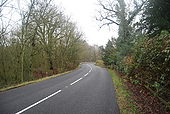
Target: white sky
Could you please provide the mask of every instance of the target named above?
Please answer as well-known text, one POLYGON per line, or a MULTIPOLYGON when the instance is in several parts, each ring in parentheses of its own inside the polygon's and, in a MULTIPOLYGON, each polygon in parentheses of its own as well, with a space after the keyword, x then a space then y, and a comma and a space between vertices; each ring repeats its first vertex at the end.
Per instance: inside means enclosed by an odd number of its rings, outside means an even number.
POLYGON ((97 4, 97 0, 54 0, 54 3, 56 3, 56 5, 61 6, 64 10, 66 14, 66 15, 71 16, 72 20, 77 23, 77 26, 84 32, 86 39, 87 42, 91 45, 92 45, 96 44, 100 46, 101 45, 105 45, 109 39, 113 36, 116 37, 117 35, 117 29, 115 29, 111 31, 108 27, 103 27, 105 28, 99 29, 99 27, 100 23, 95 20, 95 16, 97 16, 97 9, 99 9, 99 7, 97 4))
MULTIPOLYGON (((97 0, 52 0, 55 4, 63 9, 66 15, 70 16, 73 22, 76 22, 78 27, 83 32, 85 36, 85 40, 91 45, 95 45, 94 44, 101 46, 101 45, 105 45, 112 36, 115 37, 117 37, 117 26, 111 26, 115 28, 110 30, 109 31, 109 27, 103 27, 100 29, 99 27, 101 23, 95 20, 95 18, 97 15, 97 9, 98 11, 100 7, 96 4, 98 4, 97 0)), ((27 0, 8 0, 11 1, 11 4, 18 5, 17 3, 21 4, 25 4, 27 0)), ((18 14, 17 14, 13 12, 10 15, 12 14, 12 20, 17 20, 18 14), (13 18, 14 17, 16 18, 13 18)), ((9 10, 4 9, 3 11, 5 14, 5 15, 9 13, 11 11, 9 10)), ((24 6, 25 5, 20 5, 21 10, 24 6)), ((10 19, 10 16, 6 16, 9 17, 10 19)))

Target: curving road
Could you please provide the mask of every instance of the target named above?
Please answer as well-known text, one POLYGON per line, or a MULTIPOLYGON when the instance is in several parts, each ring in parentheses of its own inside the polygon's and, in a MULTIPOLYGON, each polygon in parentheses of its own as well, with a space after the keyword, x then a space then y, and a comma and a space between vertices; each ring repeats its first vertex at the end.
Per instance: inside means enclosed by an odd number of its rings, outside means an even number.
POLYGON ((106 69, 98 67, 93 64, 87 63, 89 64, 82 64, 80 69, 74 71, 74 72, 61 76, 47 80, 37 83, 32 84, 18 88, 3 92, 0 92, 0 114, 15 114, 13 113, 20 114, 22 113, 27 114, 119 114, 119 110, 118 106, 116 102, 115 94, 111 77, 106 69))

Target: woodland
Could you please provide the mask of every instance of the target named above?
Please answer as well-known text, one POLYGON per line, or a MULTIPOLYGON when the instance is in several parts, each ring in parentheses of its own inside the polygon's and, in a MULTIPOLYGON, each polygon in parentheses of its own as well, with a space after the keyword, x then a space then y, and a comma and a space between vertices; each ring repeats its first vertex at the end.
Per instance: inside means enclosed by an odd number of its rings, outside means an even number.
POLYGON ((9 0, 1 0, 0 7, 0 88, 6 87, 20 83, 37 79, 71 70, 77 68, 80 62, 87 61, 95 61, 97 52, 97 46, 91 46, 85 41, 85 37, 83 32, 77 27, 76 23, 72 22, 69 16, 65 15, 61 8, 53 4, 52 0, 30 0, 25 3, 24 10, 19 7, 23 4, 19 3, 15 7, 9 4, 12 2, 9 0), (6 8, 10 9, 9 11, 15 10, 19 16, 19 21, 13 22, 12 19, 7 19, 5 14, 3 13, 6 8))
POLYGON ((106 45, 100 47, 100 52, 105 65, 112 69, 114 69, 122 74, 122 75, 135 84, 139 84, 148 89, 152 92, 152 94, 158 98, 165 105, 168 110, 170 110, 170 49, 170 0, 133 0, 128 3, 126 0, 107 0, 105 1, 99 0, 99 4, 100 8, 97 15, 96 20, 98 20, 101 25, 101 27, 105 26, 109 26, 113 31, 115 24, 118 28, 118 37, 110 39, 106 45))

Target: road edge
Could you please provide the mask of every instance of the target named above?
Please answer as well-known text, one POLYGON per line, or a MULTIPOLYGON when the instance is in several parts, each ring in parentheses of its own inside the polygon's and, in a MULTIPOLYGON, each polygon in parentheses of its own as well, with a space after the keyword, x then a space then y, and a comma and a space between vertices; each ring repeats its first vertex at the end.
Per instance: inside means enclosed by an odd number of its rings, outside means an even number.
POLYGON ((50 76, 42 78, 35 80, 23 82, 18 84, 12 85, 8 87, 2 88, 0 88, 0 92, 2 92, 13 89, 24 86, 31 84, 40 82, 46 80, 60 76, 70 73, 81 68, 80 65, 82 64, 80 63, 77 68, 76 68, 72 70, 67 71, 65 72, 50 76))

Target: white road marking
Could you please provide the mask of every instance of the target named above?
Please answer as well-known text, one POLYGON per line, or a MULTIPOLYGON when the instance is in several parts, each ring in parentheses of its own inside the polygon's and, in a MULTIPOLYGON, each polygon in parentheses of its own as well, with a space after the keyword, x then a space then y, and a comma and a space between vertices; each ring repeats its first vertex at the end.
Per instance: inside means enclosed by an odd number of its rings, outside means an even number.
POLYGON ((92 70, 92 67, 91 66, 87 64, 90 68, 90 71, 88 72, 89 74, 92 70))
POLYGON ((84 79, 82 77, 77 80, 71 83, 70 85, 72 85, 76 83, 82 79, 84 79))
POLYGON ((84 78, 85 77, 92 71, 92 67, 91 66, 87 64, 90 68, 90 70, 82 77, 84 78))
POLYGON ((89 72, 85 74, 84 77, 86 77, 89 73, 89 72))
MULTIPOLYGON (((59 91, 55 92, 52 94, 46 97, 35 103, 31 105, 16 113, 14 114, 20 114, 26 111, 35 106, 48 99, 57 94, 61 92, 63 90, 57 90, 59 91)), ((83 76, 85 77, 92 71, 92 67, 91 66, 87 64, 90 68, 91 69, 87 72, 89 73, 87 73, 83 76)), ((77 80, 71 83, 70 85, 72 85, 83 79, 83 77, 82 77, 77 80)), ((66 88, 69 86, 65 86, 66 88)))
POLYGON ((58 90, 58 91, 46 97, 35 103, 31 105, 20 111, 14 114, 20 114, 33 107, 44 101, 57 94, 61 92, 63 90, 58 90))
POLYGON ((75 81, 70 84, 71 85, 75 84, 76 83, 85 77, 92 71, 92 67, 91 66, 87 64, 90 68, 90 70, 82 77, 75 81))

